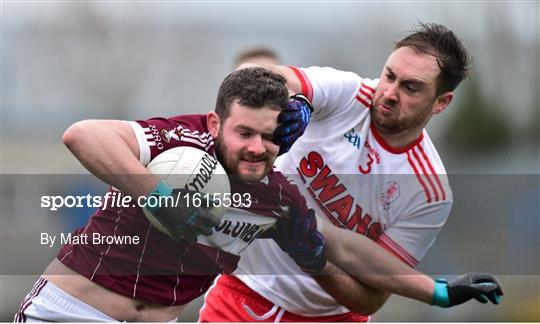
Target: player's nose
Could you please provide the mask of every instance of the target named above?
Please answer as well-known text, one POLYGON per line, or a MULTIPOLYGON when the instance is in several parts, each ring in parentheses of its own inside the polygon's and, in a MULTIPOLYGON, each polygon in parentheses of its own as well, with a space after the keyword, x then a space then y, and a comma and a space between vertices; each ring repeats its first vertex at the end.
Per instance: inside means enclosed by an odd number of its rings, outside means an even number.
POLYGON ((255 136, 251 137, 249 142, 247 146, 247 151, 257 156, 262 154, 265 153, 266 149, 264 145, 263 140, 261 136, 255 136))
POLYGON ((397 101, 398 99, 398 89, 397 85, 393 84, 388 84, 387 87, 382 93, 385 99, 393 101, 397 101))

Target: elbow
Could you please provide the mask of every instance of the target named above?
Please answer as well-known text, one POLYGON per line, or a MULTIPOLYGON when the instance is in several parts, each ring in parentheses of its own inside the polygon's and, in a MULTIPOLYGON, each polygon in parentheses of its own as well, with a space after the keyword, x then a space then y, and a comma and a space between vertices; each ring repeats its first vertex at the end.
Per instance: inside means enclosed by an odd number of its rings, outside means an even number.
POLYGON ((69 149, 73 151, 74 147, 79 143, 84 140, 86 134, 90 133, 89 130, 91 127, 91 122, 93 121, 87 120, 83 120, 85 121, 80 121, 73 124, 65 131, 62 137, 63 144, 69 149))
POLYGON ((68 148, 72 147, 75 142, 78 135, 77 134, 78 123, 75 123, 70 126, 64 133, 62 137, 62 141, 68 148))
POLYGON ((351 311, 365 316, 370 316, 374 314, 383 306, 390 296, 390 293, 385 292, 378 290, 372 290, 368 298, 363 298, 362 302, 351 305, 351 307, 347 306, 351 311))
POLYGON ((371 305, 372 306, 368 308, 364 311, 370 316, 375 314, 383 305, 383 303, 379 303, 381 304, 375 304, 371 305))
POLYGON ((362 305, 354 305, 350 307, 347 307, 349 310, 355 313, 365 316, 369 316, 373 315, 381 308, 383 304, 381 303, 362 303, 362 305))

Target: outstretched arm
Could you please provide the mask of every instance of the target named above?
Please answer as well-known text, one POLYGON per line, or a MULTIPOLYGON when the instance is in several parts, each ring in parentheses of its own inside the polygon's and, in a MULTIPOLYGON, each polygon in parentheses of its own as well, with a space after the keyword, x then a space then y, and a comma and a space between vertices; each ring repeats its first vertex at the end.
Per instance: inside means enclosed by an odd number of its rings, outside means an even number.
POLYGON ((326 258, 356 279, 366 285, 390 293, 394 293, 429 304, 444 307, 449 307, 460 304, 474 298, 483 303, 489 300, 498 305, 500 296, 503 295, 502 287, 494 275, 479 273, 466 274, 449 283, 441 280, 435 280, 408 266, 403 263, 365 236, 343 229, 338 228, 328 223, 324 224, 321 234, 317 229, 317 221, 313 210, 309 210, 306 214, 301 214, 296 211, 292 212, 290 218, 280 218, 273 238, 283 251, 287 253, 299 266, 303 270, 312 274, 320 272, 325 267, 326 258))
POLYGON ((429 304, 444 307, 449 307, 463 303, 473 298, 485 304, 488 300, 495 304, 499 303, 500 298, 503 294, 502 287, 494 275, 481 273, 473 273, 464 275, 449 283, 443 280, 434 280, 430 277, 404 264, 385 250, 366 237, 334 226, 326 223, 323 229, 323 234, 327 242, 326 247, 326 255, 328 259, 355 278, 369 286, 393 293, 429 304))
POLYGON ((331 261, 358 280, 372 287, 376 287, 384 291, 390 292, 422 301, 426 303, 430 304, 432 300, 432 295, 434 288, 434 283, 433 279, 410 267, 396 258, 367 237, 337 227, 325 222, 322 233, 327 242, 326 247, 326 256, 331 261))

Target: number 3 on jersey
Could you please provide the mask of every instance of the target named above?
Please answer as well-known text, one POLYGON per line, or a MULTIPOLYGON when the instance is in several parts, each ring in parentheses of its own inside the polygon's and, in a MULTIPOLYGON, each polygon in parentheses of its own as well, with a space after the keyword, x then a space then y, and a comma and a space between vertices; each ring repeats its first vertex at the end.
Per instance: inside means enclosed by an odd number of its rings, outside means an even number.
POLYGON ((368 149, 367 155, 368 159, 368 161, 364 164, 360 164, 358 167, 359 171, 363 174, 368 174, 371 172, 371 168, 374 161, 378 164, 379 164, 381 159, 379 153, 370 145, 368 141, 365 141, 364 146, 364 147, 368 149))
POLYGON ((359 171, 363 174, 367 174, 371 172, 371 165, 373 164, 374 160, 371 154, 372 153, 368 153, 367 155, 369 160, 367 162, 365 167, 361 165, 358 166, 359 171))

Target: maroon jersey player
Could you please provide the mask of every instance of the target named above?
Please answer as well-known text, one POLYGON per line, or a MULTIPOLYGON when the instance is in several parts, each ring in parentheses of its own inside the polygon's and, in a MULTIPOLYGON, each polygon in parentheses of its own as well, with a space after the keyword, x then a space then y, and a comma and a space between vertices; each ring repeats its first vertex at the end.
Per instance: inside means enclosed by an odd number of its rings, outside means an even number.
POLYGON ((275 223, 287 206, 295 205, 307 211, 304 199, 282 174, 271 169, 280 147, 272 142, 278 115, 288 102, 288 93, 282 77, 267 70, 256 68, 236 71, 227 77, 220 88, 215 111, 202 115, 188 115, 169 118, 154 118, 135 122, 119 121, 82 121, 71 126, 64 135, 64 143, 89 171, 112 186, 109 191, 137 197, 148 196, 159 184, 158 179, 150 175, 145 166, 158 154, 173 147, 191 146, 205 151, 219 160, 229 174, 235 175, 230 185, 232 193, 240 193, 247 202, 228 209, 219 225, 215 227, 209 238, 222 243, 221 249, 205 244, 206 236, 199 242, 177 241, 157 230, 145 217, 140 206, 122 207, 109 203, 93 215, 86 226, 73 232, 71 236, 116 236, 139 237, 138 244, 109 244, 90 240, 84 244, 65 244, 21 305, 16 321, 154 321, 169 321, 176 318, 185 304, 204 293, 218 273, 231 273, 237 266, 240 252, 259 235, 275 223))

